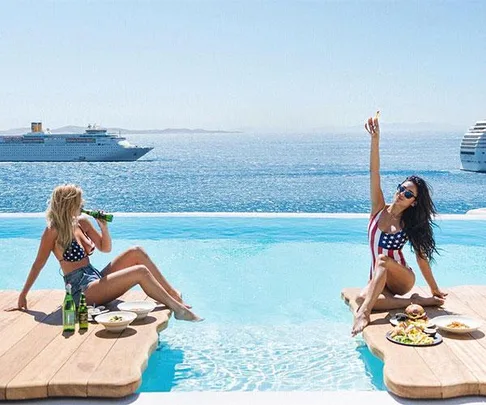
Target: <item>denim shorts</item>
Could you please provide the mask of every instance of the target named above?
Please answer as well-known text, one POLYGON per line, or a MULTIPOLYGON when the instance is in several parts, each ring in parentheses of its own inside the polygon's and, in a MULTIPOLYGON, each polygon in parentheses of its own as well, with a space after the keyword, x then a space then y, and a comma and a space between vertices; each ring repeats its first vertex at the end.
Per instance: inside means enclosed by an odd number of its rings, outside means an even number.
POLYGON ((98 270, 90 264, 75 270, 63 276, 65 284, 71 284, 71 292, 77 306, 79 303, 81 292, 83 292, 87 289, 88 285, 94 281, 101 279, 103 277, 106 270, 106 267, 101 271, 98 270))

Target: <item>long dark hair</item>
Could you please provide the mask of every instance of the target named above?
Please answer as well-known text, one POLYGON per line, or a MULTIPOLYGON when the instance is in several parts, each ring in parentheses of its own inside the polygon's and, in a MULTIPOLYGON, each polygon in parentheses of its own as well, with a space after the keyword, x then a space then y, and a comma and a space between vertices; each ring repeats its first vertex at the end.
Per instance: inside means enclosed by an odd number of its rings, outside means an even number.
POLYGON ((438 253, 432 228, 436 226, 432 218, 437 214, 436 208, 431 198, 431 194, 428 186, 425 180, 417 176, 413 175, 406 178, 404 182, 409 181, 416 185, 417 191, 417 196, 414 205, 405 210, 402 215, 403 227, 409 239, 412 249, 419 254, 421 258, 433 261, 433 254, 438 253))

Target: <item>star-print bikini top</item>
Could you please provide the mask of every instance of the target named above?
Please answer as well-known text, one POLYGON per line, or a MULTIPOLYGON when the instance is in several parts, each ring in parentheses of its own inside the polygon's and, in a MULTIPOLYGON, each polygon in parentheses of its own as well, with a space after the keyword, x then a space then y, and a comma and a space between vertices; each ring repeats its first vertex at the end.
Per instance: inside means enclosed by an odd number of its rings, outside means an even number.
POLYGON ((83 233, 86 237, 91 243, 91 250, 87 254, 83 248, 74 237, 72 241, 68 248, 64 251, 63 256, 63 260, 69 262, 75 262, 79 261, 92 254, 95 248, 94 244, 85 232, 80 228, 83 233))

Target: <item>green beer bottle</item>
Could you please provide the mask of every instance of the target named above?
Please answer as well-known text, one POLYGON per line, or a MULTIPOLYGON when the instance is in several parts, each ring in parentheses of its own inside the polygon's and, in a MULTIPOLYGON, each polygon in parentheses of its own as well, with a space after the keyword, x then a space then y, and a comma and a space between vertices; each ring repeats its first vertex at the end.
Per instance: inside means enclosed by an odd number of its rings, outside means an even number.
POLYGON ((71 285, 66 283, 66 293, 62 308, 63 328, 63 332, 75 332, 76 312, 75 303, 73 298, 71 294, 71 285))
POLYGON ((81 212, 93 217, 93 218, 102 220, 108 222, 112 222, 113 220, 113 215, 100 212, 99 210, 88 210, 82 209, 81 212))
POLYGON ((79 330, 87 330, 88 328, 88 310, 84 293, 81 293, 80 301, 78 309, 79 330))

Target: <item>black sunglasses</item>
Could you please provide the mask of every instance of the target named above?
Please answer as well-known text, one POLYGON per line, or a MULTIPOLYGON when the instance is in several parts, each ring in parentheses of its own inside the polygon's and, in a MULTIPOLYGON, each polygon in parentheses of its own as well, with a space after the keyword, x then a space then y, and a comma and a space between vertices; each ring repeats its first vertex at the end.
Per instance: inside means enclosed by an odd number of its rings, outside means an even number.
POLYGON ((416 198, 416 196, 411 191, 407 189, 401 184, 400 184, 397 186, 397 190, 399 193, 403 193, 404 197, 407 199, 416 198))

